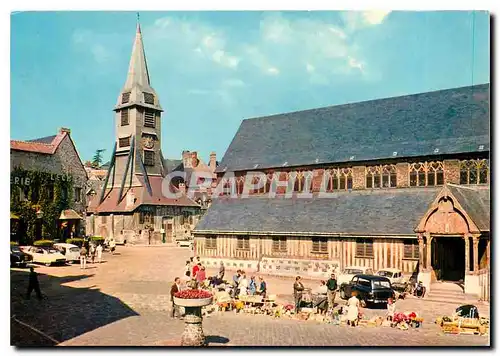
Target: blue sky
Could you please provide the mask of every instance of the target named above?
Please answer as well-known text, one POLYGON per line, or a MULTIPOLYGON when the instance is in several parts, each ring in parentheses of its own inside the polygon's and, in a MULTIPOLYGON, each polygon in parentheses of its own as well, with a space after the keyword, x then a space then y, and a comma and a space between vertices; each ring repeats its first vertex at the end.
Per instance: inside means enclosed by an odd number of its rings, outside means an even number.
MULTIPOLYGON (((472 31, 473 12, 358 12, 318 11, 312 12, 142 12, 140 18, 151 82, 165 111, 162 123, 162 148, 165 158, 180 158, 182 150, 195 150, 207 161, 210 151, 216 151, 220 160, 229 145, 242 119, 284 112, 489 82, 489 18, 487 12, 476 12, 472 31)), ((11 16, 11 138, 24 140, 55 134, 59 127, 69 127, 83 161, 90 159, 96 149, 105 148, 107 160, 114 143, 114 118, 112 110, 126 78, 136 25, 136 14, 131 12, 22 12, 11 16)))

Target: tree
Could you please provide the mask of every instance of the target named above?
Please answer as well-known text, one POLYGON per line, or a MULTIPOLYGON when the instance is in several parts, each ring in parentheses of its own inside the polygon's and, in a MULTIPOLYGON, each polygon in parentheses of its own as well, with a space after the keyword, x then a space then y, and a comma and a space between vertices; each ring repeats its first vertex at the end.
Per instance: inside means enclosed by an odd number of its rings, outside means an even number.
POLYGON ((99 168, 102 164, 102 153, 106 150, 104 149, 98 149, 95 154, 93 158, 92 164, 94 168, 99 168))

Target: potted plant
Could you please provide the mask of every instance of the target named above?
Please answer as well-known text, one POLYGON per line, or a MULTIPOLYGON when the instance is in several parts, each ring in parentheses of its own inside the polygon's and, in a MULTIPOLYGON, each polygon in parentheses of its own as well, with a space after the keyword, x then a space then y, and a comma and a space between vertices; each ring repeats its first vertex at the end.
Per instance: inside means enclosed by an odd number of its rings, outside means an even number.
POLYGON ((205 338, 202 327, 202 307, 210 305, 213 299, 213 295, 206 291, 198 289, 196 281, 192 281, 191 283, 188 283, 188 289, 178 292, 174 296, 174 303, 177 305, 185 308, 185 328, 181 340, 181 346, 201 346, 205 345, 205 338))

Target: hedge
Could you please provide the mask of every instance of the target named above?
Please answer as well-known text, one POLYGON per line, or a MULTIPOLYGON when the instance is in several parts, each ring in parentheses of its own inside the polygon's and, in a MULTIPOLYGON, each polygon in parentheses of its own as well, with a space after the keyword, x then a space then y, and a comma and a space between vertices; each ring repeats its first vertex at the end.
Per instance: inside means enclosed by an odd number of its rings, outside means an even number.
POLYGON ((82 246, 84 239, 82 238, 71 238, 66 240, 66 243, 75 245, 80 246, 82 246))
POLYGON ((51 247, 53 245, 53 241, 51 240, 38 240, 33 243, 34 246, 45 247, 51 247))
POLYGON ((18 243, 13 241, 10 241, 10 245, 13 246, 18 246, 18 243))
POLYGON ((98 242, 102 242, 106 239, 104 237, 100 236, 92 236, 91 239, 93 241, 98 242))

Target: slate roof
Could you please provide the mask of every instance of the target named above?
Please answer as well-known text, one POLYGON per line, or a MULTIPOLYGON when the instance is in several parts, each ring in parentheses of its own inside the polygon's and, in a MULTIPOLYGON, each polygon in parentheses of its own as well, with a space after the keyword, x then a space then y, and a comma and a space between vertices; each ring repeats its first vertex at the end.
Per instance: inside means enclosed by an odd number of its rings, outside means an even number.
POLYGON ((12 150, 31 152, 41 154, 54 154, 61 143, 66 136, 69 136, 68 132, 62 132, 57 133, 57 135, 49 136, 41 138, 28 141, 12 140, 10 142, 10 146, 12 150))
POLYGON ((51 144, 53 141, 57 136, 58 135, 50 135, 52 136, 48 136, 31 140, 26 141, 29 142, 35 142, 40 143, 51 144))
POLYGON ((200 233, 220 232, 233 233, 239 232, 246 233, 254 232, 259 233, 269 232, 286 234, 317 233, 341 233, 355 235, 415 235, 414 230, 441 188, 432 188, 404 188, 381 190, 370 190, 348 191, 332 194, 332 198, 324 198, 316 197, 309 199, 289 199, 282 197, 269 198, 256 196, 243 199, 225 198, 214 199, 212 204, 193 232, 200 233))
POLYGON ((288 167, 327 163, 334 163, 394 158, 394 151, 398 158, 475 152, 480 151, 479 145, 484 145, 483 150, 489 151, 490 132, 489 93, 489 83, 470 87, 464 87, 328 107, 243 120, 216 172, 282 167, 286 161, 288 167))
POLYGON ((452 185, 448 185, 448 187, 451 192, 470 217, 481 231, 490 231, 490 190, 489 186, 481 187, 476 187, 452 185))

